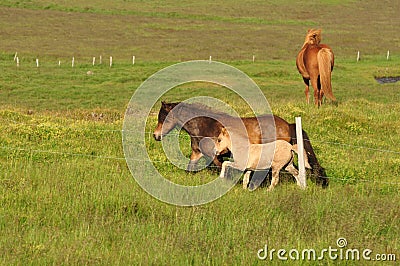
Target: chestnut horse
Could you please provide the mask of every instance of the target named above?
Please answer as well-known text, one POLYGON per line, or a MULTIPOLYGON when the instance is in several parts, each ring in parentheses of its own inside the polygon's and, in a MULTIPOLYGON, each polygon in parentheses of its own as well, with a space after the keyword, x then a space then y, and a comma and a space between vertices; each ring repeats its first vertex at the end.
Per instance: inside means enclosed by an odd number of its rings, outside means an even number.
POLYGON ((336 100, 332 92, 331 79, 331 75, 334 65, 334 54, 330 47, 324 44, 320 44, 321 40, 321 30, 310 29, 307 33, 303 46, 297 56, 296 61, 297 68, 301 75, 306 86, 305 92, 307 103, 309 103, 309 83, 311 79, 311 84, 314 89, 314 103, 319 107, 322 103, 322 99, 324 95, 331 100, 335 102, 336 100))
MULTIPOLYGON (((221 132, 223 125, 218 121, 221 121, 232 126, 239 124, 245 126, 250 143, 257 144, 271 142, 277 139, 284 140, 292 144, 296 144, 296 124, 290 124, 280 117, 273 115, 264 115, 256 117, 244 117, 246 118, 233 117, 225 113, 215 111, 202 105, 176 102, 177 103, 170 103, 162 102, 158 115, 158 123, 153 134, 155 140, 159 141, 173 129, 176 127, 181 127, 190 135, 192 152, 190 156, 190 160, 186 171, 195 171, 199 159, 204 155, 213 159, 213 163, 217 166, 221 167, 222 163, 222 156, 215 156, 214 149, 214 144, 212 140, 208 142, 204 141, 207 138, 216 138, 221 132)), ((320 165, 316 157, 309 139, 306 132, 303 130, 304 147, 312 170, 313 180, 323 187, 327 187, 329 182, 326 177, 325 171, 320 165)))

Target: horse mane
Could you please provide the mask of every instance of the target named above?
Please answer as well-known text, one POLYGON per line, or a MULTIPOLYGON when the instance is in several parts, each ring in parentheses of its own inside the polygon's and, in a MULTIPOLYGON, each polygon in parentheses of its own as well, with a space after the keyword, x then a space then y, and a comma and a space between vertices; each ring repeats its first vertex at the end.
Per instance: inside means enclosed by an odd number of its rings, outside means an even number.
POLYGON ((305 41, 303 45, 303 49, 306 45, 319 45, 322 39, 321 34, 322 30, 320 29, 309 29, 306 36, 305 41))
MULTIPOLYGON (((186 108, 192 112, 201 114, 202 116, 205 114, 209 113, 213 115, 214 117, 216 116, 229 117, 230 115, 224 112, 217 110, 211 108, 211 107, 201 103, 196 102, 192 103, 180 102, 177 102, 173 103, 174 107, 180 108, 181 111, 184 108, 186 108)), ((167 103, 163 102, 166 104, 169 104, 167 103)))

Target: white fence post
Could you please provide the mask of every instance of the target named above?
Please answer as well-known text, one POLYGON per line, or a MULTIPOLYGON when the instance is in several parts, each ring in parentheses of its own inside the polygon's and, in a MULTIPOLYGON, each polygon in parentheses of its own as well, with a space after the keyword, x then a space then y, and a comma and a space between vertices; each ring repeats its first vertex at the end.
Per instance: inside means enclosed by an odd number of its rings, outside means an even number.
POLYGON ((113 59, 111 55, 110 57, 110 67, 112 67, 113 61, 113 59))
POLYGON ((297 140, 298 156, 298 160, 299 174, 298 178, 299 184, 298 184, 301 188, 305 188, 306 186, 306 173, 305 169, 304 152, 304 147, 302 130, 301 117, 297 117, 295 118, 296 126, 296 136, 297 140))
POLYGON ((360 51, 358 51, 357 54, 357 63, 360 59, 360 51))
POLYGON ((136 64, 135 63, 135 56, 132 56, 132 65, 136 64))

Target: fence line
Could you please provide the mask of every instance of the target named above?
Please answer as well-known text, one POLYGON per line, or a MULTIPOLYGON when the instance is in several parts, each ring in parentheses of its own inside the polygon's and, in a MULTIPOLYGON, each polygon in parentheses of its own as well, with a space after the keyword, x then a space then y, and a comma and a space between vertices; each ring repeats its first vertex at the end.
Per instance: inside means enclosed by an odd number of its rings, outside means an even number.
MULTIPOLYGON (((21 151, 33 153, 45 153, 57 155, 62 155, 82 157, 101 159, 124 161, 129 160, 133 160, 143 162, 148 162, 148 160, 144 160, 135 158, 130 158, 114 156, 94 155, 90 154, 72 153, 57 151, 46 150, 34 149, 14 147, 4 146, 0 146, 0 149, 7 150, 17 151, 21 151)), ((368 179, 345 178, 341 178, 325 176, 317 176, 320 178, 349 182, 350 181, 375 183, 391 185, 399 185, 400 187, 400 182, 394 182, 380 181, 368 179)), ((167 164, 171 165, 172 164, 177 165, 169 161, 151 160, 151 164, 167 164)), ((207 168, 212 168, 219 169, 219 167, 210 164, 207 168)), ((182 164, 182 168, 186 168, 186 164, 182 164)))
POLYGON ((0 146, 0 149, 6 150, 17 151, 21 151, 33 153, 44 153, 60 155, 76 156, 83 157, 95 158, 104 159, 127 160, 123 157, 95 155, 89 154, 73 153, 58 151, 35 149, 24 148, 16 147, 4 146, 0 146))
MULTIPOLYGON (((79 57, 85 62, 80 65, 89 65, 96 66, 96 57, 92 56, 83 56, 79 57)), ((73 68, 77 65, 75 62, 75 56, 67 57, 69 56, 62 56, 64 64, 69 65, 73 68)), ((137 63, 136 57, 137 56, 133 55, 129 57, 120 57, 120 61, 124 62, 132 62, 129 64, 134 65, 137 63)), ((21 64, 20 55, 17 51, 14 55, 13 60, 18 68, 21 64)), ((386 59, 387 62, 393 55, 389 50, 385 50, 385 52, 382 52, 382 59, 386 59)), ((248 60, 254 63, 256 56, 255 54, 249 54, 248 60)), ((60 67, 62 62, 59 58, 54 60, 54 65, 60 67)), ((356 62, 361 61, 361 53, 358 49, 356 57, 356 62)), ((100 55, 97 65, 103 65, 102 55, 100 55)), ((110 55, 109 66, 110 68, 113 64, 113 57, 114 56, 110 55)), ((33 68, 35 65, 38 69, 39 65, 39 58, 36 58, 36 65, 32 64, 33 68)), ((203 60, 207 60, 212 63, 212 56, 210 55, 208 59, 204 58, 203 60)), ((35 59, 35 57, 28 54, 27 57, 31 59, 35 59)), ((376 54, 373 55, 369 54, 366 56, 379 56, 376 54)), ((47 63, 53 62, 53 60, 47 60, 47 63)), ((25 65, 31 65, 30 63, 25 65)), ((44 57, 49 57, 48 55, 44 57)), ((225 59, 220 59, 223 60, 225 59)))
MULTIPOLYGON (((311 144, 318 143, 335 145, 340 146, 345 146, 351 148, 364 149, 372 151, 381 152, 387 153, 400 154, 400 151, 386 149, 378 148, 374 148, 366 146, 350 144, 338 142, 334 142, 332 141, 303 139, 304 142, 311 142, 311 144)), ((101 132, 118 132, 122 134, 125 132, 134 132, 143 133, 147 136, 152 136, 153 132, 152 131, 148 131, 140 132, 135 130, 111 129, 97 129, 87 128, 89 129, 81 128, 74 128, 63 126, 61 126, 67 129, 78 131, 80 130, 83 131, 93 131, 93 130, 101 132)), ((36 126, 41 125, 39 124, 13 123, 17 125, 36 126)), ((180 136, 179 132, 173 133, 175 132, 171 132, 167 134, 170 136, 180 136)), ((190 136, 195 137, 204 138, 209 136, 195 135, 190 136)), ((276 139, 274 138, 262 138, 262 140, 268 140, 272 141, 276 139)), ((296 137, 291 139, 296 140, 296 137)))
POLYGON ((364 149, 372 151, 383 152, 387 153, 400 154, 400 151, 396 151, 392 150, 377 148, 373 148, 365 146, 349 144, 337 142, 323 141, 313 141, 319 143, 333 144, 331 145, 346 146, 352 148, 364 149))
MULTIPOLYGON (((378 148, 374 148, 366 146, 357 145, 338 142, 334 142, 332 141, 303 139, 304 142, 319 143, 335 145, 342 146, 346 146, 352 148, 364 149, 373 151, 400 154, 400 151, 378 148)), ((139 132, 135 130, 113 129, 97 129, 87 128, 89 129, 81 128, 73 128, 66 126, 61 126, 64 128, 73 130, 77 131, 81 130, 82 131, 93 131, 93 130, 101 132, 118 132, 122 134, 125 132, 134 132, 143 133, 148 136, 152 136, 154 132, 150 131, 139 132)), ((41 124, 33 124, 19 123, 12 120, 13 124, 19 125, 32 126, 37 126, 41 124)), ((179 136, 182 134, 178 132, 174 133, 169 131, 168 136, 179 136)), ((205 138, 210 136, 196 135, 191 135, 191 137, 205 138)), ((276 139, 274 138, 262 138, 262 140, 273 141, 276 139)), ((296 137, 291 139, 296 140, 296 137)), ((173 130, 176 131, 178 130, 173 130)))

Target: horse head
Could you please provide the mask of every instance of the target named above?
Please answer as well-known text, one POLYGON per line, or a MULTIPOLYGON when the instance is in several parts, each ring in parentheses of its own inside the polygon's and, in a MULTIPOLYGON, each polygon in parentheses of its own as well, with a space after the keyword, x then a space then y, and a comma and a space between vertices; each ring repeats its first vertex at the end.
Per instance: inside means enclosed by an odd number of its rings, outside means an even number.
POLYGON ((155 140, 160 141, 162 140, 162 137, 169 133, 177 124, 177 122, 174 118, 174 114, 170 114, 172 110, 175 106, 179 104, 179 102, 175 103, 169 103, 162 101, 160 111, 159 109, 158 118, 158 122, 156 127, 153 133, 155 140))
POLYGON ((318 45, 321 41, 321 29, 309 29, 306 36, 304 45, 309 44, 314 45, 318 45))
POLYGON ((215 140, 214 151, 215 155, 216 153, 217 155, 226 153, 231 147, 231 139, 229 134, 226 128, 222 128, 221 131, 221 132, 215 140))

